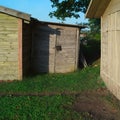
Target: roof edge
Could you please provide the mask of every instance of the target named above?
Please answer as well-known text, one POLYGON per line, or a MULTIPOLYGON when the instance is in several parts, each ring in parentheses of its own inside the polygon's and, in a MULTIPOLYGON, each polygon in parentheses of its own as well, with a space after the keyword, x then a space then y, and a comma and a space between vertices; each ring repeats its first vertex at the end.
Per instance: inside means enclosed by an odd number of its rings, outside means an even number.
POLYGON ((87 9, 85 16, 85 18, 89 18, 88 15, 90 8, 93 2, 93 0, 91 0, 87 9))
POLYGON ((86 13, 85 16, 87 18, 100 18, 103 14, 105 11, 111 0, 91 0, 86 13))
POLYGON ((53 22, 43 21, 37 20, 39 19, 32 18, 33 21, 38 22, 42 24, 46 24, 59 25, 64 26, 77 27, 81 29, 85 28, 87 27, 83 25, 71 24, 61 23, 53 22))
POLYGON ((31 15, 20 11, 9 8, 1 6, 0 7, 0 12, 6 14, 10 15, 14 17, 20 18, 25 20, 30 21, 30 19, 31 15))

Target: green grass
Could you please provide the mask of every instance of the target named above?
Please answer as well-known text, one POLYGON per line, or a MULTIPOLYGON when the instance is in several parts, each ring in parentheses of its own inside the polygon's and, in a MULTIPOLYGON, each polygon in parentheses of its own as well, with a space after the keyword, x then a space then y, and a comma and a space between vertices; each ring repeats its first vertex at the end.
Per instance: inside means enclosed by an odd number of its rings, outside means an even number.
MULTIPOLYGON (((87 117, 86 118, 87 114, 85 113, 78 113, 70 109, 74 101, 75 97, 74 95, 68 95, 70 96, 64 95, 55 95, 53 96, 45 96, 41 97, 37 96, 36 97, 28 96, 19 96, 21 97, 8 96, 0 97, 0 120, 92 120, 91 118, 87 117), (69 108, 64 107, 69 105, 69 108)), ((14 92, 34 92, 56 92, 71 91, 69 92, 76 91, 78 92, 91 89, 96 89, 102 87, 104 87, 104 83, 100 80, 99 73, 99 66, 97 67, 89 67, 84 69, 80 71, 77 71, 73 73, 63 74, 51 74, 41 75, 31 78, 27 78, 20 82, 21 81, 17 81, 10 83, 0 83, 0 92, 14 92)))
POLYGON ((97 81, 100 81, 99 72, 99 66, 97 67, 89 67, 80 71, 72 72, 74 73, 62 74, 49 74, 41 75, 31 78, 27 78, 22 81, 17 81, 9 83, 3 82, 4 83, 0 83, 0 92, 46 92, 55 92, 72 91, 80 91, 90 89, 96 89, 102 85, 103 85, 103 83, 97 81))
POLYGON ((51 97, 5 97, 0 99, 0 120, 89 120, 91 119, 86 119, 84 114, 83 113, 79 114, 76 112, 70 109, 65 109, 64 106, 73 104, 72 103, 73 97, 63 96, 55 96, 51 97))
MULTIPOLYGON (((0 116, 7 116, 5 117, 7 118, 3 117, 3 118, 1 117, 1 119, 12 120, 12 119, 29 120, 35 120, 39 119, 40 118, 41 120, 58 119, 65 111, 62 107, 61 105, 65 103, 67 100, 67 98, 63 98, 60 96, 57 96, 53 97, 23 97, 15 98, 17 97, 9 98, 11 97, 6 97, 0 101, 0 103, 2 106, 0 110, 0 116), (39 115, 39 118, 38 117, 39 115)), ((60 119, 62 120, 62 118, 60 119)))

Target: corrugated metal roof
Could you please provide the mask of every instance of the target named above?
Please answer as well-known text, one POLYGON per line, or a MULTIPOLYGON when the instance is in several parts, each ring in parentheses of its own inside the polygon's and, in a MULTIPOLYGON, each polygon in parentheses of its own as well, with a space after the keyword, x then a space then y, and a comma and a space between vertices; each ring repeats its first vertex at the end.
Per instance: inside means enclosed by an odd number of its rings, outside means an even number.
POLYGON ((14 17, 15 17, 29 21, 30 21, 30 19, 31 15, 26 13, 22 12, 12 9, 6 7, 0 6, 0 12, 6 14, 10 15, 14 17))
POLYGON ((103 14, 105 10, 109 4, 111 0, 91 0, 91 1, 87 10, 86 15, 87 18, 100 18, 103 14))

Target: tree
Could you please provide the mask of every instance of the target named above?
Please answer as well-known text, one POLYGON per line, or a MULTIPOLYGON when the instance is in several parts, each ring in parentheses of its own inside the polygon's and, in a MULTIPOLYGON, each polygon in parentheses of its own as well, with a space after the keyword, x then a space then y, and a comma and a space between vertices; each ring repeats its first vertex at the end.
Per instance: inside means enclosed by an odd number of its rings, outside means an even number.
POLYGON ((101 22, 100 19, 89 19, 89 23, 88 24, 90 28, 93 33, 100 33, 100 26, 101 22))
MULTIPOLYGON (((81 53, 80 55, 82 55, 80 58, 83 58, 83 57, 83 53, 86 58, 88 63, 92 63, 93 61, 94 60, 100 56, 100 19, 89 19, 89 23, 85 24, 84 22, 84 25, 88 25, 90 29, 87 33, 86 31, 87 35, 86 38, 82 40, 81 43, 83 42, 82 41, 87 40, 87 46, 83 45, 85 44, 81 44, 81 51, 80 49, 81 53)), ((51 0, 52 4, 52 7, 55 8, 56 8, 55 11, 50 12, 50 17, 51 17, 55 16, 56 18, 61 20, 64 21, 66 17, 72 18, 70 17, 75 17, 76 19, 80 17, 80 12, 86 13, 86 11, 88 7, 90 0, 51 0)), ((81 60, 83 61, 84 60, 83 65, 85 61, 85 59, 81 60)))
MULTIPOLYGON (((51 18, 52 17, 55 16, 56 18, 64 21, 66 19, 64 18, 70 17, 68 18, 75 17, 76 19, 80 17, 80 12, 86 13, 86 11, 88 7, 90 0, 51 0, 52 4, 52 7, 55 8, 56 8, 56 10, 49 13, 51 14, 49 14, 51 18)), ((100 19, 89 19, 89 21, 88 25, 90 26, 90 30, 93 32, 95 32, 99 33, 100 31, 100 19)))
POLYGON ((52 4, 52 7, 55 8, 56 8, 56 10, 49 13, 51 14, 49 14, 51 18, 52 17, 55 16, 56 18, 61 20, 65 20, 66 17, 70 17, 69 18, 73 17, 77 18, 80 17, 79 12, 81 12, 85 13, 87 9, 88 5, 90 1, 91 0, 51 0, 52 4))

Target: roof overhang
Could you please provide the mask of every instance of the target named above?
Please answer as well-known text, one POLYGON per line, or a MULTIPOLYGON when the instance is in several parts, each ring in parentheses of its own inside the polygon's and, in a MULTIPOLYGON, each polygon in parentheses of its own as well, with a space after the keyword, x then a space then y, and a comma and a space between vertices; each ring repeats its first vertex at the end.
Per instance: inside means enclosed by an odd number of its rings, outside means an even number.
POLYGON ((0 7, 0 12, 6 14, 10 15, 14 17, 15 17, 29 21, 30 21, 30 16, 32 15, 22 12, 12 9, 1 6, 0 7))
POLYGON ((86 14, 86 18, 100 18, 103 14, 105 11, 105 10, 109 4, 111 0, 91 0, 91 1, 88 7, 86 14))
POLYGON ((80 29, 84 29, 88 27, 84 25, 82 25, 70 24, 62 23, 50 22, 44 21, 40 21, 36 19, 31 17, 32 21, 38 23, 40 23, 44 25, 45 24, 57 25, 62 26, 75 27, 80 29))

